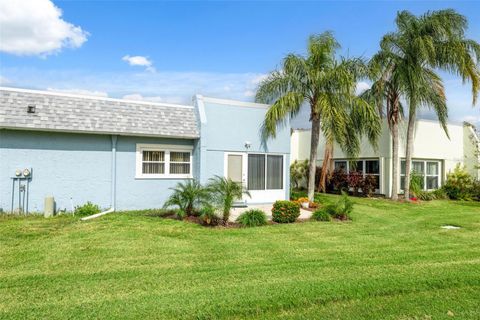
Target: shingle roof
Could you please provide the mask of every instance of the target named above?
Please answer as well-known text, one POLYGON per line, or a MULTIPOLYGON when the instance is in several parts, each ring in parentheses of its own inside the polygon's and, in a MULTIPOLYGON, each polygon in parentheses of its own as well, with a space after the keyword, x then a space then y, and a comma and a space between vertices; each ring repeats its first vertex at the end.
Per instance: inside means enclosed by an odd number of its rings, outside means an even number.
POLYGON ((58 93, 9 88, 0 88, 0 128, 23 129, 50 131, 81 132, 90 133, 168 137, 189 138, 199 138, 196 116, 193 107, 158 103, 138 102, 116 99, 80 96, 58 93), (35 105, 35 113, 27 113, 28 105, 35 105))

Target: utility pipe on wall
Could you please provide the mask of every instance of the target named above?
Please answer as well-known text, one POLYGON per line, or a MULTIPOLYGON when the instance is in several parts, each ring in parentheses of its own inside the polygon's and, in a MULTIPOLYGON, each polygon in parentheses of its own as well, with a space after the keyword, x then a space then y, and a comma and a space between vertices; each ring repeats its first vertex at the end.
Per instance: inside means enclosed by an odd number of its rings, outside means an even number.
POLYGON ((111 204, 110 209, 106 210, 107 211, 102 212, 82 218, 81 217, 81 221, 83 221, 96 218, 107 214, 115 211, 116 189, 116 158, 117 140, 117 136, 112 134, 111 139, 112 144, 111 171, 111 204))

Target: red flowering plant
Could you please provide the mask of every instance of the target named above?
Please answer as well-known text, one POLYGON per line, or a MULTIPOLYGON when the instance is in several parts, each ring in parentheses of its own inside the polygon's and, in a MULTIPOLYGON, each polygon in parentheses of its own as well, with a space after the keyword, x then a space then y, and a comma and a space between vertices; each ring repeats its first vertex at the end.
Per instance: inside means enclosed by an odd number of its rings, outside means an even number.
POLYGON ((348 186, 353 189, 353 193, 354 195, 358 195, 359 193, 359 189, 361 189, 364 182, 363 176, 360 172, 352 171, 354 172, 350 172, 347 178, 348 186))

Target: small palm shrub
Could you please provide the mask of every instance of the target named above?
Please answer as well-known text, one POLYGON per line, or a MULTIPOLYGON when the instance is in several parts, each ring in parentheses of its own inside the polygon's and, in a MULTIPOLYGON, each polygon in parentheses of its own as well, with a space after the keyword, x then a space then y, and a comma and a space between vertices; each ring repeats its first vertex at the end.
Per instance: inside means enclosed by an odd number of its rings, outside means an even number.
POLYGON ((351 220, 350 213, 352 212, 354 205, 353 201, 351 200, 345 192, 342 192, 342 196, 341 197, 336 203, 327 205, 324 210, 333 217, 340 220, 351 220))
POLYGON ((297 189, 301 188, 303 182, 306 182, 308 175, 308 160, 301 161, 297 160, 296 160, 291 164, 290 169, 290 179, 292 183, 292 187, 293 186, 297 189))
POLYGON ((74 209, 74 214, 80 216, 87 216, 102 212, 99 206, 88 201, 88 202, 80 206, 76 206, 74 209))
POLYGON ((250 197, 250 194, 241 183, 235 182, 229 178, 217 176, 210 179, 207 187, 209 191, 212 195, 215 202, 222 208, 223 216, 223 220, 224 224, 228 224, 228 222, 230 215, 230 211, 234 201, 238 199, 241 199, 244 194, 250 197))
POLYGON ((202 222, 204 225, 215 226, 219 224, 221 220, 221 219, 217 214, 214 207, 212 206, 206 206, 204 207, 203 207, 200 213, 200 218, 202 222))
POLYGON ((473 192, 474 180, 466 170, 465 167, 462 167, 458 164, 453 171, 447 174, 447 179, 445 184, 443 188, 450 199, 459 200, 468 200, 472 199, 473 192))
POLYGON ((202 186, 197 180, 189 180, 183 183, 181 182, 177 184, 174 188, 170 188, 173 192, 164 204, 164 208, 175 206, 186 213, 187 217, 188 216, 194 215, 196 208, 208 202, 209 198, 209 194, 207 189, 202 186))
POLYGON ((418 174, 414 171, 413 170, 410 176, 410 192, 413 196, 418 197, 419 197, 422 190, 423 177, 418 174))
POLYGON ((236 220, 242 227, 249 227, 262 226, 267 224, 267 219, 266 214, 262 210, 256 209, 250 209, 241 214, 236 220))
POLYGON ((317 210, 312 214, 311 219, 317 221, 330 221, 332 220, 332 216, 324 209, 323 208, 317 210))
POLYGON ((297 202, 288 201, 280 200, 282 201, 277 201, 273 204, 272 213, 272 220, 278 223, 291 223, 296 221, 300 214, 300 206, 297 202))
POLYGON ((185 211, 181 209, 177 209, 176 211, 175 209, 175 218, 177 218, 179 220, 183 220, 187 218, 187 215, 185 211))

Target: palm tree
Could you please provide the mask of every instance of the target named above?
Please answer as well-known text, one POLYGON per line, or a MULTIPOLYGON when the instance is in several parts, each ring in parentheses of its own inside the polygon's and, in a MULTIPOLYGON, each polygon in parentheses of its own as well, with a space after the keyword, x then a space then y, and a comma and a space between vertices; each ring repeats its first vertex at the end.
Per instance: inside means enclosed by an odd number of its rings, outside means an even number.
POLYGON ((216 176, 209 179, 209 184, 208 182, 207 188, 214 198, 217 203, 222 207, 223 215, 223 222, 225 225, 229 223, 228 222, 230 215, 230 211, 234 201, 238 199, 241 199, 244 194, 250 197, 250 194, 241 183, 237 182, 225 177, 216 176))
POLYGON ((185 214, 189 216, 193 214, 195 209, 202 205, 206 204, 209 198, 208 190, 201 186, 201 184, 196 180, 189 180, 185 183, 179 182, 174 188, 170 188, 173 192, 164 204, 165 208, 172 206, 178 206, 185 214))
POLYGON ((386 119, 392 138, 392 181, 391 200, 398 200, 399 159, 399 125, 403 118, 403 106, 400 99, 402 95, 401 88, 392 76, 395 70, 395 65, 384 52, 381 51, 373 56, 370 62, 371 79, 374 81, 370 88, 363 92, 361 96, 372 104, 376 104, 381 117, 386 119))
POLYGON ((407 11, 398 12, 396 20, 397 31, 384 36, 380 45, 382 50, 388 58, 396 66, 392 75, 395 82, 400 85, 409 108, 406 149, 406 164, 405 197, 408 201, 410 193, 410 181, 412 151, 417 110, 422 107, 432 108, 436 113, 439 121, 448 137, 446 122, 448 114, 443 82, 436 72, 436 68, 461 75, 463 81, 471 80, 474 105, 480 88, 480 72, 478 66, 480 62, 480 44, 464 37, 467 26, 467 22, 465 17, 450 9, 430 12, 418 17, 407 11))
POLYGON ((315 174, 320 131, 325 135, 326 150, 322 170, 322 186, 330 168, 330 162, 335 141, 351 157, 355 157, 359 150, 359 137, 365 133, 374 145, 380 132, 380 121, 375 109, 364 100, 355 95, 357 80, 366 75, 367 69, 362 59, 336 59, 335 53, 341 47, 330 32, 325 32, 319 35, 311 35, 308 42, 308 53, 306 57, 294 54, 289 54, 284 58, 281 70, 274 71, 264 80, 260 84, 256 94, 256 101, 271 104, 264 121, 262 128, 264 139, 275 137, 277 126, 283 124, 298 113, 302 104, 307 103, 310 108, 310 120, 312 124, 308 180, 308 198, 313 201, 315 185, 315 174))

